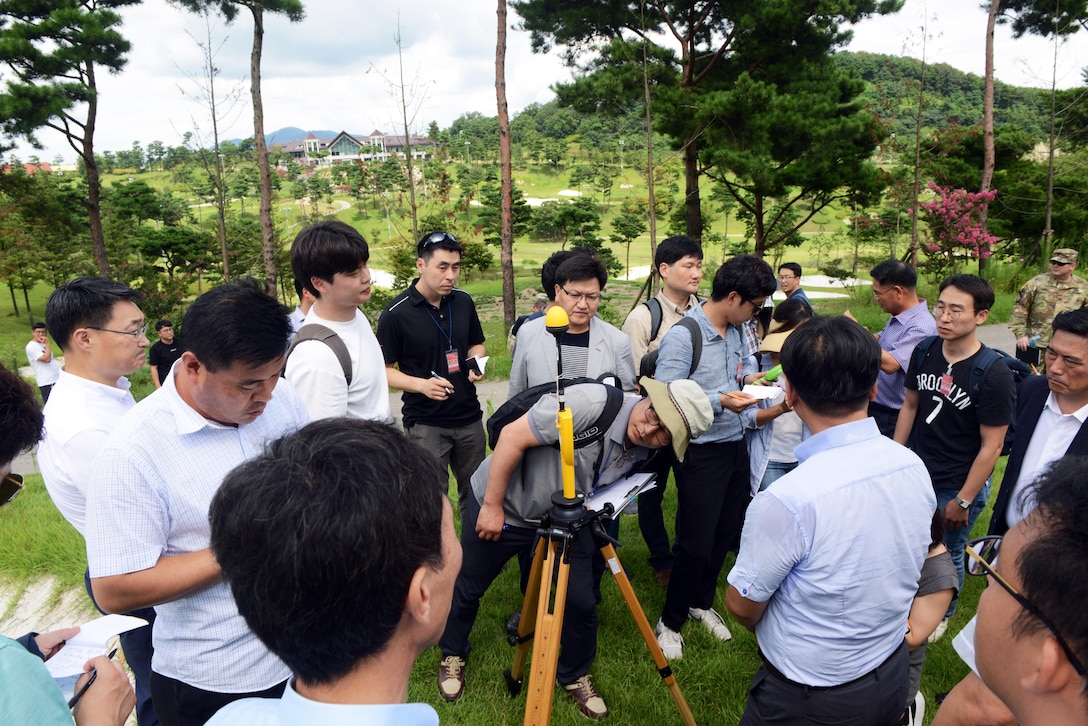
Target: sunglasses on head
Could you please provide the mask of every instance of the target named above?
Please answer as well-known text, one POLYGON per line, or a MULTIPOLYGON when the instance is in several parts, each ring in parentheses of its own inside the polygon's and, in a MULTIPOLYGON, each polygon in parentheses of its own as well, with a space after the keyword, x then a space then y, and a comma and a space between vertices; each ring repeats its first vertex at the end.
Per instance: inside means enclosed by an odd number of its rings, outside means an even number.
POLYGON ((459 244, 458 240, 451 234, 444 232, 434 232, 419 242, 419 247, 421 250, 426 249, 432 246, 448 241, 455 245, 459 244))

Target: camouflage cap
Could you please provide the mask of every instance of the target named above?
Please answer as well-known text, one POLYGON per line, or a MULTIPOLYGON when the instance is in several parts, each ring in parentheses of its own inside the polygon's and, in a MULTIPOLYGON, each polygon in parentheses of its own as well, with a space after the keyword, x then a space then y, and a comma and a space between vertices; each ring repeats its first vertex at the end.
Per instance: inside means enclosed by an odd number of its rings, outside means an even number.
POLYGON ((1078 252, 1076 250, 1067 248, 1059 248, 1054 251, 1050 258, 1053 261, 1057 261, 1063 264, 1077 263, 1078 252))

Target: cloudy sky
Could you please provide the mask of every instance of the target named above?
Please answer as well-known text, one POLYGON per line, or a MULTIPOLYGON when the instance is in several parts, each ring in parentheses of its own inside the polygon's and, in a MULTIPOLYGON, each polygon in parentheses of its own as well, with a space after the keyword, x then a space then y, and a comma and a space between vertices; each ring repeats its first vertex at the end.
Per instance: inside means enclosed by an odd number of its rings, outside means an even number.
MULTIPOLYGON (((374 129, 395 133, 401 111, 386 80, 399 77, 395 37, 399 20, 405 81, 414 85, 416 95, 414 131, 423 131, 432 119, 444 127, 466 111, 494 115, 495 2, 479 0, 407 0, 397 3, 350 0, 304 0, 307 17, 297 25, 277 16, 267 16, 262 75, 266 133, 286 126, 368 133, 374 129)), ((96 149, 104 150, 128 149, 134 141, 178 145, 186 131, 209 129, 206 108, 194 98, 198 88, 186 76, 201 76, 202 53, 194 37, 206 44, 204 20, 174 8, 162 0, 145 0, 143 4, 123 11, 123 32, 132 44, 128 65, 120 75, 100 77, 100 101, 96 149)), ((871 19, 857 26, 850 49, 920 57, 924 35, 926 59, 982 75, 985 17, 980 0, 906 0, 904 9, 894 16, 871 19)), ((533 55, 526 32, 508 33, 507 88, 511 112, 552 97, 550 86, 571 76, 555 55, 533 55)), ((996 75, 1010 84, 1049 87, 1054 48, 1048 41, 1036 38, 1013 40, 1008 30, 998 29, 996 75)), ((247 79, 253 21, 244 11, 231 27, 216 21, 212 31, 220 93, 247 79)), ((1088 64, 1088 38, 1083 31, 1059 48, 1058 86, 1080 85, 1080 69, 1088 64)), ((59 154, 71 163, 75 155, 58 133, 44 129, 40 136, 44 151, 20 145, 17 153, 24 159, 32 153, 49 162, 59 154)), ((247 86, 242 100, 220 130, 221 138, 242 138, 253 135, 247 86)), ((519 20, 510 12, 510 25, 519 20)))

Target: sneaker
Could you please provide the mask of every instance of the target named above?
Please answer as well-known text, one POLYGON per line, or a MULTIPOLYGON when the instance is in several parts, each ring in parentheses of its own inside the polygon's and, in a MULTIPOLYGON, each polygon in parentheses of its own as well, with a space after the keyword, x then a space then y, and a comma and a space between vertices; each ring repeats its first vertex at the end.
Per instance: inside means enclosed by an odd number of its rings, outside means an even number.
POLYGON ((563 686, 564 689, 577 704, 581 713, 590 719, 601 720, 608 716, 609 712, 603 698, 592 683, 591 676, 587 674, 582 676, 574 682, 563 686))
POLYGON ((913 704, 911 726, 923 726, 924 722, 925 708, 925 699, 920 689, 913 704))
POLYGON ((448 702, 456 701, 463 695, 465 684, 465 669, 466 663, 465 659, 454 655, 444 656, 440 664, 437 681, 441 697, 448 702))
POLYGON ((679 633, 668 628, 660 619, 655 629, 658 644, 667 660, 680 660, 683 656, 683 638, 679 633))
POLYGON ((689 617, 694 620, 702 622, 710 634, 716 638, 723 641, 728 641, 732 639, 732 635, 721 616, 713 609, 707 609, 689 608, 689 617))
POLYGON ((928 638, 928 643, 931 644, 935 643, 943 637, 948 627, 948 618, 944 618, 928 638))
POLYGON ((522 612, 520 609, 511 614, 507 621, 506 620, 505 629, 506 633, 511 636, 517 636, 521 618, 522 612))

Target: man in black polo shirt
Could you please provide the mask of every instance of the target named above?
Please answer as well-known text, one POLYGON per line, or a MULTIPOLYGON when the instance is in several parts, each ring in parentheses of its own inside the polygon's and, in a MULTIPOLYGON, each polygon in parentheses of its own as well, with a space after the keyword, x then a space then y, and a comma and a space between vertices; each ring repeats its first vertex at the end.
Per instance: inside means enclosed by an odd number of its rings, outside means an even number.
POLYGON ((149 353, 149 363, 153 381, 155 388, 159 388, 169 375, 173 365, 181 356, 180 344, 175 338, 171 320, 161 319, 154 325, 160 340, 150 346, 149 353))
POLYGON ((485 457, 485 436, 482 424, 482 412, 473 383, 483 376, 469 369, 468 359, 485 356, 484 335, 472 298, 465 292, 454 288, 460 272, 462 247, 453 235, 443 232, 435 232, 422 238, 417 245, 417 269, 419 274, 406 291, 395 298, 383 312, 378 322, 377 337, 383 351, 389 386, 403 390, 403 424, 408 437, 419 442, 440 460, 443 467, 451 466, 458 485, 459 510, 463 522, 472 474, 485 457))

